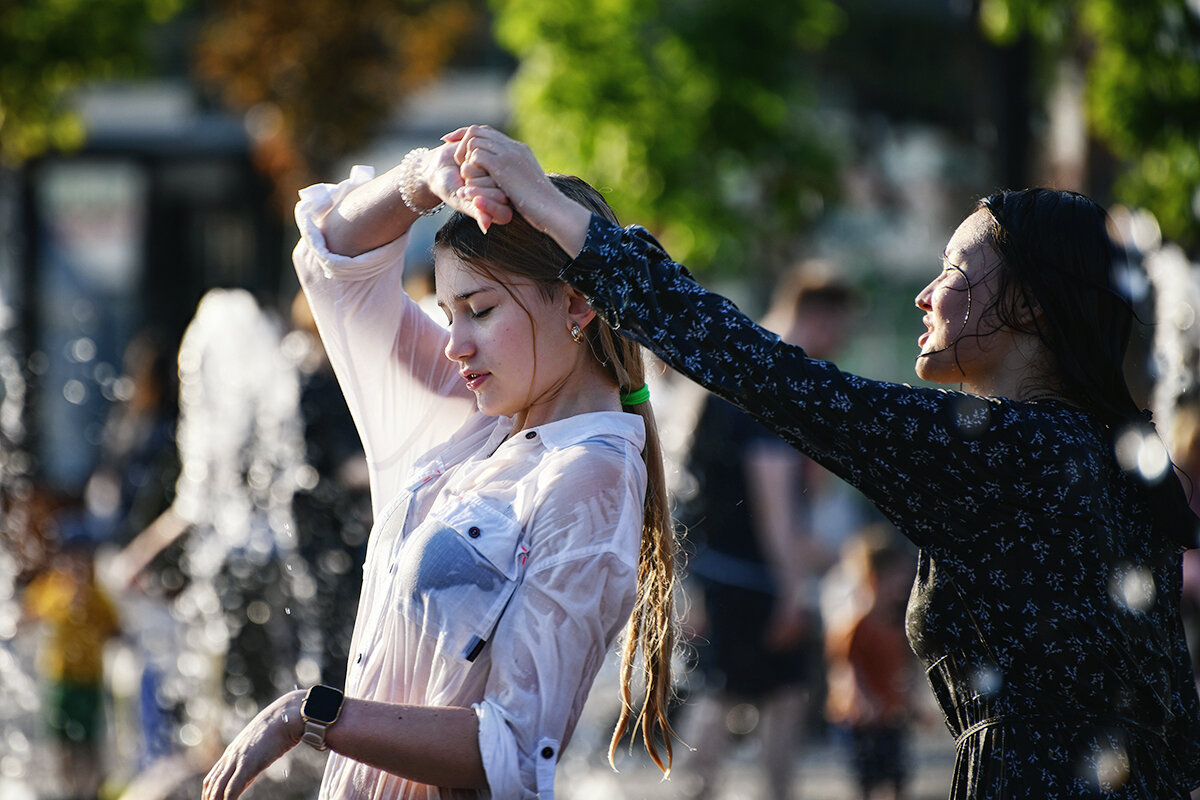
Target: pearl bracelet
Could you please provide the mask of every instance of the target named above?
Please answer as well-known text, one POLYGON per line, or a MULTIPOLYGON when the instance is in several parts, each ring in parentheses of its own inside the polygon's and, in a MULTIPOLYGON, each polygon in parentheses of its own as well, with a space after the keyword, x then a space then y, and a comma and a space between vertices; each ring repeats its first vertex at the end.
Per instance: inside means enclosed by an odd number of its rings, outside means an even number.
POLYGON ((422 209, 416 202, 413 195, 418 187, 419 179, 417 174, 419 161, 430 151, 425 147, 418 147, 407 153, 400 163, 400 169, 399 192, 406 207, 421 217, 433 215, 442 209, 445 203, 439 202, 436 206, 422 209))

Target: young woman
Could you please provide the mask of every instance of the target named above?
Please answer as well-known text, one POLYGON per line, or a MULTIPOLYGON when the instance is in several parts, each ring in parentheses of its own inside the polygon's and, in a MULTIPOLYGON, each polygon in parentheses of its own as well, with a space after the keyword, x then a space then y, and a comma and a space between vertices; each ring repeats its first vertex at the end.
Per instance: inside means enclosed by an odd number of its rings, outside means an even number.
POLYGON ((575 258, 562 273, 614 327, 652 348, 667 363, 754 414, 764 424, 865 492, 920 550, 906 630, 958 745, 951 798, 1181 798, 1200 783, 1200 709, 1180 622, 1180 553, 1193 546, 1194 523, 1159 441, 1131 397, 1120 369, 1133 314, 1117 288, 1104 210, 1080 195, 1043 189, 989 196, 956 230, 942 255, 940 274, 915 298, 926 328, 915 370, 925 380, 962 385, 958 392, 871 381, 842 372, 754 325, 726 300, 702 289, 642 228, 620 228, 553 194, 528 148, 486 127, 451 133, 470 184, 461 193, 482 214, 502 221, 513 207, 575 258))
MULTIPOLYGON (((673 541, 665 500, 661 458, 638 345, 615 336, 578 293, 556 277, 564 259, 555 242, 518 219, 485 235, 473 219, 456 212, 438 232, 434 248, 437 300, 449 323, 446 329, 425 314, 401 289, 406 233, 417 217, 445 200, 458 205, 459 169, 450 146, 415 150, 387 174, 356 166, 346 182, 304 189, 296 211, 301 237, 293 260, 370 461, 374 520, 344 693, 326 686, 289 693, 261 712, 234 740, 205 780, 205 800, 233 800, 272 761, 302 740, 330 753, 321 798, 552 797, 555 764, 571 736, 594 677, 625 622, 624 707, 613 745, 635 717, 630 687, 637 652, 646 689, 637 711, 650 754, 667 770, 670 758, 666 709, 673 634, 671 608, 673 541)), ((598 193, 578 179, 555 177, 556 190, 610 220, 615 217, 598 193)))

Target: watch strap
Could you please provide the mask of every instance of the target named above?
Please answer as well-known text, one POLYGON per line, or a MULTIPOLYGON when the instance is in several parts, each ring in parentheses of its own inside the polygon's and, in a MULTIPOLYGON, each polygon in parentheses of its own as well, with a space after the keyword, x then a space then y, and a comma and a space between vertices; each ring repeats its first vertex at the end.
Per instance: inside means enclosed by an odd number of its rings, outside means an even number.
POLYGON ((328 724, 305 718, 304 721, 304 731, 301 737, 301 741, 313 747, 319 751, 324 751, 329 749, 325 739, 328 724))

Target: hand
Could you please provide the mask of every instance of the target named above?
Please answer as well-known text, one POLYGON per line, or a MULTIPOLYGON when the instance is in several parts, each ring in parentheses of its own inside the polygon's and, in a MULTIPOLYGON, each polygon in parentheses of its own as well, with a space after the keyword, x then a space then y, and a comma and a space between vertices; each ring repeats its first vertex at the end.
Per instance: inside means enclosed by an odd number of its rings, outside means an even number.
POLYGON ((529 147, 487 126, 472 126, 456 130, 443 137, 444 142, 456 144, 455 159, 459 163, 464 185, 459 194, 472 203, 479 213, 472 216, 487 215, 500 222, 515 210, 536 229, 552 237, 568 255, 574 256, 580 251, 584 243, 591 216, 590 211, 558 191, 537 161, 529 147))
POLYGON ((202 800, 236 800, 259 774, 299 743, 303 727, 300 709, 305 693, 300 690, 283 696, 261 711, 235 738, 204 779, 202 800))
POLYGON ((507 208, 509 215, 514 208, 537 229, 545 231, 550 221, 544 213, 552 203, 563 197, 551 183, 529 147, 488 126, 475 125, 456 130, 443 137, 445 142, 456 145, 455 158, 459 165, 464 182, 462 195, 484 213, 491 214, 498 222, 507 208))

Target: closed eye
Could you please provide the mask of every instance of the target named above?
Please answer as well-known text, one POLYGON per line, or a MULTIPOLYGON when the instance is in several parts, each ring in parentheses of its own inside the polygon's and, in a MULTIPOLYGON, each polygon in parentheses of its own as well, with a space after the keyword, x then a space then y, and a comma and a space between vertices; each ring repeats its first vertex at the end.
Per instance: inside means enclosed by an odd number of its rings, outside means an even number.
POLYGON ((487 316, 493 309, 494 311, 495 306, 491 306, 475 312, 472 312, 471 317, 474 319, 481 319, 487 316))

